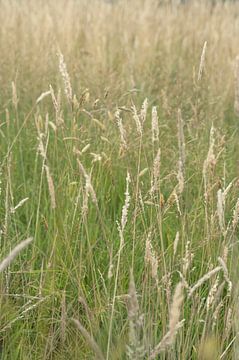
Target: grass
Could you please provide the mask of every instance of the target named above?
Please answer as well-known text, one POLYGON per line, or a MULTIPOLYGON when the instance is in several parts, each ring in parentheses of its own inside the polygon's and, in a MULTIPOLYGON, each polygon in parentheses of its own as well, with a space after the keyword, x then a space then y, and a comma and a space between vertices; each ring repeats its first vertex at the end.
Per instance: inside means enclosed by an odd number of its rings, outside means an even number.
POLYGON ((235 72, 239 45, 239 5, 235 2, 206 2, 192 1, 182 5, 151 0, 120 0, 113 4, 102 1, 21 1, 0 1, 0 139, 1 198, 0 219, 1 272, 0 283, 0 356, 2 360, 47 359, 237 359, 239 355, 238 334, 238 239, 239 204, 238 197, 239 180, 238 175, 238 93, 239 75, 235 72))

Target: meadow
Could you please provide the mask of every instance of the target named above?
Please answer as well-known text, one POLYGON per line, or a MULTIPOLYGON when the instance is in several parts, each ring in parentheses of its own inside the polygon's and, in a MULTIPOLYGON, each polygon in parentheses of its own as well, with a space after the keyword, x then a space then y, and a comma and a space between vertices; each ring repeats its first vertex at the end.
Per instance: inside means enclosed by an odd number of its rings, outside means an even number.
POLYGON ((63 360, 67 359, 132 360, 146 359, 189 360, 239 359, 239 294, 238 290, 239 260, 238 236, 239 202, 239 3, 230 1, 189 1, 183 4, 172 1, 144 0, 118 0, 113 3, 100 0, 0 0, 0 285, 0 360, 63 360))

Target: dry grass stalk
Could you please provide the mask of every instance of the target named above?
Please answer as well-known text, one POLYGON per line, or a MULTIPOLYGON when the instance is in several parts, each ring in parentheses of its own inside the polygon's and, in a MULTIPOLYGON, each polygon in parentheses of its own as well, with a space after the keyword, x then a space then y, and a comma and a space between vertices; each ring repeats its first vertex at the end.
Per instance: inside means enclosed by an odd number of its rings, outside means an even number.
POLYGON ((16 110, 18 105, 19 100, 17 94, 16 86, 14 82, 12 82, 12 102, 16 110))
POLYGON ((24 315, 31 311, 31 310, 35 310, 34 309, 48 298, 48 296, 44 298, 41 298, 40 300, 33 304, 32 305, 30 300, 30 306, 25 308, 17 317, 12 320, 5 326, 1 329, 0 328, 0 333, 4 332, 5 331, 10 329, 14 323, 15 323, 19 320, 24 319, 24 315))
POLYGON ((225 228, 224 210, 225 206, 225 198, 224 193, 220 188, 217 193, 217 212, 219 220, 219 225, 222 233, 224 234, 225 228))
POLYGON ((223 306, 223 300, 221 300, 216 307, 214 312, 213 313, 212 317, 213 319, 212 328, 213 330, 216 325, 219 315, 220 311, 223 306))
POLYGON ((193 255, 190 250, 190 243, 189 239, 186 243, 185 251, 185 255, 182 262, 183 264, 183 275, 186 276, 186 274, 191 263, 193 258, 193 255))
POLYGON ((178 170, 177 179, 178 181, 177 192, 180 194, 178 195, 182 194, 182 193, 184 189, 184 181, 185 163, 186 159, 185 146, 185 142, 183 126, 183 121, 180 108, 179 110, 178 108, 178 124, 177 122, 178 130, 178 143, 179 153, 178 170))
POLYGON ((225 280, 228 285, 227 295, 229 296, 231 295, 232 287, 232 283, 230 279, 229 280, 229 275, 227 267, 225 261, 220 257, 219 256, 218 261, 221 266, 223 271, 224 277, 225 280))
POLYGON ((203 50, 202 50, 200 62, 198 74, 198 81, 200 81, 202 77, 203 72, 205 65, 205 58, 207 45, 207 41, 204 42, 203 50))
POLYGON ((123 232, 127 222, 128 212, 128 211, 130 204, 130 200, 129 185, 131 181, 129 173, 127 171, 126 183, 125 200, 125 202, 122 210, 121 225, 121 231, 123 232))
POLYGON ((179 241, 179 232, 177 231, 174 242, 173 249, 173 256, 175 257, 176 254, 179 241))
POLYGON ((148 171, 148 168, 144 168, 144 169, 140 171, 139 176, 139 178, 143 177, 148 171))
POLYGON ((51 85, 49 87, 52 100, 53 105, 55 110, 56 122, 57 125, 60 125, 65 122, 64 121, 62 118, 61 113, 61 90, 59 89, 57 97, 56 97, 53 89, 51 85))
POLYGON ((50 170, 48 166, 46 165, 44 165, 45 171, 46 171, 46 175, 47 179, 49 192, 50 196, 52 210, 56 208, 56 204, 55 191, 53 179, 50 173, 50 170))
POLYGON ((152 120, 151 124, 152 138, 152 143, 160 141, 159 140, 159 125, 158 120, 157 107, 155 106, 153 106, 152 111, 152 120))
POLYGON ((146 120, 148 105, 148 99, 146 98, 143 103, 142 106, 140 114, 140 119, 142 124, 144 124, 144 123, 146 120))
POLYGON ((222 270, 222 268, 221 266, 217 266, 217 267, 207 273, 201 278, 197 281, 197 282, 189 291, 188 296, 191 297, 196 290, 204 283, 221 270, 222 270))
POLYGON ((110 251, 110 258, 109 262, 108 275, 107 273, 108 279, 111 279, 113 275, 113 267, 114 269, 113 260, 113 244, 110 251))
POLYGON ((178 324, 180 316, 181 308, 183 300, 183 285, 180 281, 177 285, 174 293, 172 302, 170 310, 169 325, 169 330, 173 336, 177 323, 178 324))
POLYGON ((92 350, 95 354, 99 360, 105 360, 105 358, 101 350, 91 334, 90 334, 80 322, 80 321, 76 319, 72 319, 72 320, 83 336, 92 350))
POLYGON ((21 205, 22 207, 24 203, 29 200, 28 196, 27 198, 22 199, 16 206, 11 208, 10 211, 11 213, 15 213, 17 209, 21 207, 21 205))
POLYGON ((48 91, 44 92, 37 98, 36 103, 37 105, 39 103, 45 98, 49 95, 51 95, 51 91, 49 89, 48 91))
POLYGON ((121 148, 122 150, 126 150, 127 149, 126 136, 126 132, 123 126, 122 119, 120 116, 120 110, 118 110, 115 112, 115 116, 117 124, 119 129, 121 142, 121 148))
POLYGON ((67 98, 70 104, 72 104, 73 100, 73 94, 70 79, 70 77, 68 73, 66 63, 65 63, 63 54, 59 51, 58 53, 59 63, 59 70, 63 80, 64 86, 64 90, 67 98))
POLYGON ((85 312, 90 322, 93 322, 94 320, 94 316, 91 310, 90 309, 89 305, 88 305, 86 300, 85 297, 79 295, 78 299, 79 303, 83 305, 84 309, 85 312))
POLYGON ((157 152, 156 156, 153 163, 153 174, 151 184, 150 194, 152 195, 157 191, 160 189, 160 173, 161 155, 161 149, 159 148, 157 152))
POLYGON ((38 146, 38 151, 42 157, 44 161, 45 159, 46 161, 46 152, 43 142, 43 140, 42 140, 44 136, 44 134, 40 133, 39 133, 38 138, 39 143, 38 146))
POLYGON ((238 198, 233 212, 233 216, 232 225, 234 229, 235 229, 238 223, 239 219, 239 198, 238 198))
POLYGON ((183 286, 182 282, 181 282, 177 284, 173 297, 169 315, 169 330, 165 336, 164 336, 160 342, 152 351, 149 357, 149 359, 155 359, 158 355, 159 353, 163 351, 167 348, 173 345, 174 340, 178 329, 182 327, 184 323, 184 319, 183 321, 179 321, 180 317, 181 309, 184 297, 183 296, 183 286))
POLYGON ((9 254, 0 264, 0 272, 4 271, 10 264, 21 251, 30 244, 33 240, 33 238, 31 237, 27 239, 18 244, 9 254))
POLYGON ((86 153, 84 152, 88 152, 86 151, 90 148, 90 144, 88 144, 85 146, 84 147, 81 151, 81 154, 86 153))
POLYGON ((233 317, 232 319, 233 313, 233 311, 231 307, 229 307, 227 312, 226 323, 226 327, 225 332, 228 337, 229 335, 232 327, 233 321, 233 317))
POLYGON ((152 277, 156 282, 157 285, 159 281, 158 276, 158 259, 156 254, 153 248, 151 241, 151 233, 149 233, 149 234, 146 241, 145 252, 145 263, 150 265, 151 269, 151 273, 152 277))
POLYGON ((217 276, 212 287, 210 289, 206 302, 207 311, 209 311, 210 308, 215 298, 215 295, 217 291, 219 283, 219 277, 217 276))
POLYGON ((137 112, 137 110, 134 104, 132 105, 133 117, 134 121, 135 119, 136 129, 137 131, 140 136, 142 137, 143 133, 143 130, 141 121, 139 116, 137 112))
POLYGON ((87 199, 88 195, 89 194, 90 194, 93 202, 98 208, 98 203, 95 191, 93 187, 91 182, 91 178, 90 175, 88 175, 84 167, 81 162, 80 162, 78 158, 77 160, 81 173, 84 175, 86 183, 85 185, 86 197, 87 199))
POLYGON ((143 359, 145 354, 144 346, 142 337, 143 327, 143 318, 139 312, 139 305, 132 271, 131 270, 129 289, 129 297, 127 302, 127 306, 129 323, 129 344, 127 347, 127 354, 130 360, 134 360, 143 359))
MULTIPOLYGON (((170 347, 172 344, 171 340, 172 341, 174 340, 170 331, 169 330, 157 346, 154 348, 149 357, 149 360, 153 360, 154 359, 162 352, 166 350, 166 348, 170 347)), ((175 334, 175 336, 178 331, 184 325, 185 321, 184 318, 182 321, 178 322, 174 330, 175 334)))
POLYGON ((130 196, 129 192, 130 176, 128 172, 127 173, 126 181, 125 202, 122 210, 121 223, 117 222, 118 229, 120 238, 120 244, 117 257, 117 262, 115 278, 114 289, 113 295, 111 312, 109 330, 107 348, 107 354, 106 359, 109 360, 110 346, 111 342, 112 332, 113 319, 115 307, 115 302, 117 291, 118 282, 120 266, 121 254, 124 244, 124 231, 127 221, 128 214, 128 210, 130 205, 130 196))
POLYGON ((208 153, 203 165, 203 174, 205 179, 207 174, 208 168, 214 168, 214 167, 216 163, 216 158, 214 153, 215 143, 215 130, 213 124, 211 127, 210 133, 209 148, 208 153))

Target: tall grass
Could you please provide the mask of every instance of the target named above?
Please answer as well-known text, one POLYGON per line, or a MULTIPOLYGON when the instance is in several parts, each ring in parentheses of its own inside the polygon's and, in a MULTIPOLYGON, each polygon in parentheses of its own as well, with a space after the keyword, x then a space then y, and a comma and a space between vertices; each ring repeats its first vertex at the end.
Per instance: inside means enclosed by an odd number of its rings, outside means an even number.
POLYGON ((233 359, 239 358, 238 327, 238 223, 239 219, 238 138, 238 101, 239 4, 230 2, 192 1, 182 5, 154 0, 122 0, 112 3, 95 0, 24 1, 2 0, 0 4, 0 177, 1 181, 0 242, 2 271, 0 281, 0 356, 2 360, 37 359, 233 359))

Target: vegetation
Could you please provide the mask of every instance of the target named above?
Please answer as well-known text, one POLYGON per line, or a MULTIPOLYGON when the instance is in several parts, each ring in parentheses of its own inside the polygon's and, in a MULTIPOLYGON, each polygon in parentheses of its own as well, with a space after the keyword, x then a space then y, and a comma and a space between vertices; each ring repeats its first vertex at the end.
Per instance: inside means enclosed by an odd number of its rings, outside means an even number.
POLYGON ((96 0, 39 0, 1 0, 0 5, 0 163, 1 175, 0 246, 1 252, 0 275, 0 348, 2 360, 37 359, 235 359, 239 359, 238 326, 238 255, 239 187, 238 167, 239 109, 239 5, 235 2, 220 2, 194 1, 178 4, 153 0, 122 0, 112 3, 96 0))

